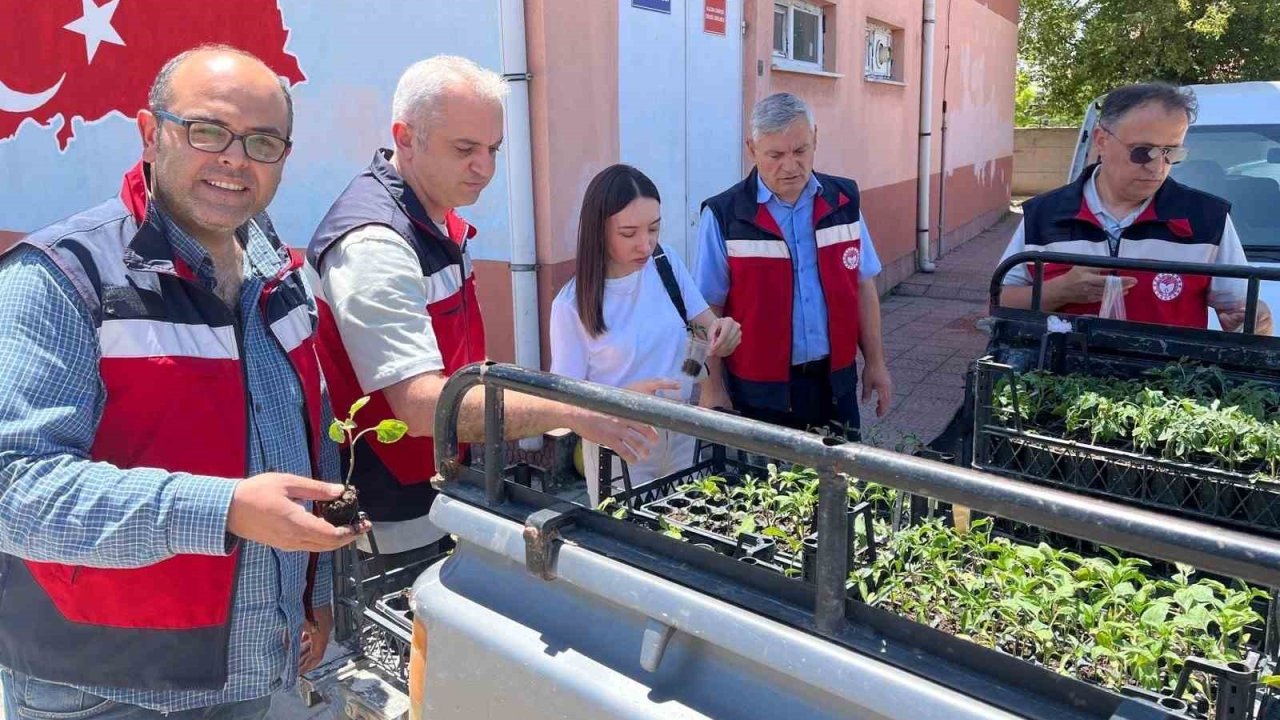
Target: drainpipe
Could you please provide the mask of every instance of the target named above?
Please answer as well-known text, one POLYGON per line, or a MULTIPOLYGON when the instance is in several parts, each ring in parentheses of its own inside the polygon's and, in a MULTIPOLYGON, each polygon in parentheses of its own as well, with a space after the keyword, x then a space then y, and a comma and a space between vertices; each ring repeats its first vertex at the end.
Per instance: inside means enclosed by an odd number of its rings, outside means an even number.
POLYGON ((917 223, 917 266, 919 271, 928 273, 936 271, 936 266, 930 259, 930 189, 934 46, 937 0, 924 0, 922 40, 921 94, 919 126, 917 223))
MULTIPOLYGON (((509 86, 504 123, 503 156, 506 160, 511 250, 510 270, 512 282, 515 362, 524 368, 541 370, 535 231, 529 83, 524 0, 500 0, 501 71, 509 86)), ((542 436, 520 440, 520 448, 535 452, 542 448, 542 436)))

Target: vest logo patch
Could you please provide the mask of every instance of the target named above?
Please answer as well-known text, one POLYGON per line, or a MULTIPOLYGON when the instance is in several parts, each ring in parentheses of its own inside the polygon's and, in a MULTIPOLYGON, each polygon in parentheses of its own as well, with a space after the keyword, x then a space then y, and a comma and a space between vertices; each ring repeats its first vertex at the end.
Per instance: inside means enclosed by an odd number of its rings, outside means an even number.
POLYGON ((1180 275, 1168 273, 1160 273, 1154 277, 1152 285, 1154 293, 1161 301, 1171 301, 1177 298, 1182 292, 1184 283, 1180 275))
POLYGON ((855 270, 859 267, 860 261, 860 250, 856 247, 849 247, 844 251, 842 259, 845 267, 849 270, 855 270))

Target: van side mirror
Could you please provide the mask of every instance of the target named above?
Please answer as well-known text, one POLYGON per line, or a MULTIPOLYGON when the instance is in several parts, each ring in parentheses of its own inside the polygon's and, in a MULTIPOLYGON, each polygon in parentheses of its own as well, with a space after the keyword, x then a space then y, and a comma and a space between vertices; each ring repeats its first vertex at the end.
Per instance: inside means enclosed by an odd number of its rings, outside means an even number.
POLYGON ((1280 164, 1280 148, 1271 148, 1267 154, 1267 162, 1270 164, 1280 164))

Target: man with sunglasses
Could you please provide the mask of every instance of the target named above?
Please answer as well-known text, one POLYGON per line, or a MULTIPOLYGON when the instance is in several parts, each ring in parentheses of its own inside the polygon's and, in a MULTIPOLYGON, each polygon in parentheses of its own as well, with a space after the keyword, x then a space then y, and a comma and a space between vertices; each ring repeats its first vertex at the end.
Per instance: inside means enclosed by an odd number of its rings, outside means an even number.
POLYGON ((311 478, 338 479, 337 449, 323 435, 329 412, 316 355, 316 309, 300 269, 302 259, 279 242, 264 211, 278 187, 290 144, 292 106, 287 87, 256 57, 227 46, 206 46, 181 54, 163 66, 138 117, 144 160, 126 175, 120 196, 25 237, 0 258, 0 519, 0 675, 9 717, 202 718, 249 720, 266 717, 272 693, 319 663, 331 624, 329 552, 350 543, 365 527, 333 527, 311 513, 312 501, 336 499, 343 486, 311 478))
MULTIPOLYGON (((1193 93, 1162 83, 1146 83, 1117 88, 1104 99, 1093 140, 1098 162, 1086 168, 1075 182, 1025 202, 1023 219, 1003 257, 1026 251, 1062 252, 1082 255, 1232 265, 1248 265, 1225 200, 1181 184, 1169 177, 1170 168, 1188 157, 1184 140, 1197 108, 1193 93)), ((1241 329, 1245 313, 1246 284, 1243 280, 1139 271, 1120 271, 1127 320, 1201 328, 1208 327, 1208 308, 1213 307, 1224 330, 1241 329)), ((1098 314, 1109 272, 1098 269, 1054 263, 1045 263, 1041 305, 1044 310, 1075 314, 1098 314)), ((1001 303, 1009 307, 1031 308, 1033 264, 1013 268, 1004 279, 1001 303)), ((1256 333, 1271 334, 1270 310, 1259 302, 1256 333)))

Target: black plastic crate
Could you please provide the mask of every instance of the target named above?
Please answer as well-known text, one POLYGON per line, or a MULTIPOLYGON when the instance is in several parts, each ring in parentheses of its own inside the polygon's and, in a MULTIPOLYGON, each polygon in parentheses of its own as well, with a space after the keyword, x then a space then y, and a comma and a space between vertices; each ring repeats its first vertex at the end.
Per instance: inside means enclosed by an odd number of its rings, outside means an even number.
POLYGON ((1027 428, 1018 417, 1002 418, 994 405, 996 386, 1002 377, 1017 383, 1018 375, 1010 366, 985 359, 978 361, 972 401, 975 413, 973 451, 973 467, 995 474, 1115 500, 1173 514, 1273 536, 1280 536, 1280 483, 1257 481, 1243 474, 1052 436, 1052 430, 1027 428))

